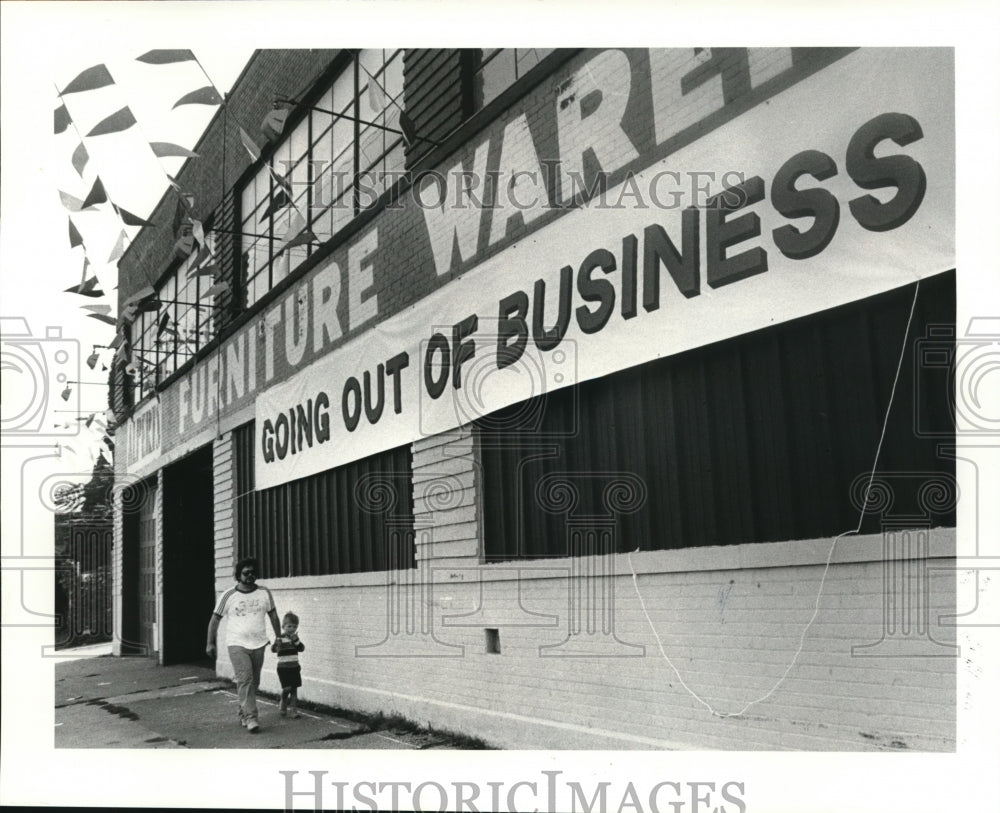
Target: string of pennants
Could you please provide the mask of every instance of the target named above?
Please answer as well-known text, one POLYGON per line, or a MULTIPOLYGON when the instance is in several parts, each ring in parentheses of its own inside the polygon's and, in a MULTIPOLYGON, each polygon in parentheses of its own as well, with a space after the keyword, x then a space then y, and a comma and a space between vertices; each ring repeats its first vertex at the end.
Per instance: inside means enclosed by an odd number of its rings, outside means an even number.
MULTIPOLYGON (((72 215, 108 206, 122 225, 107 263, 115 263, 123 257, 129 236, 126 227, 161 227, 129 211, 110 198, 98 174, 85 198, 81 199, 59 189, 60 200, 68 213, 68 236, 70 248, 83 247, 84 259, 80 282, 64 291, 96 300, 105 295, 96 276, 89 273, 90 260, 84 241, 72 215)), ((82 179, 90 158, 85 139, 112 136, 140 125, 127 105, 106 116, 84 134, 75 125, 63 97, 95 90, 116 84, 106 65, 98 63, 82 72, 58 92, 60 102, 54 113, 54 133, 59 134, 72 127, 80 140, 71 157, 72 167, 82 179)), ((227 283, 218 281, 219 265, 211 233, 195 215, 195 197, 184 190, 159 162, 164 175, 178 197, 172 223, 174 256, 185 259, 199 250, 187 273, 188 278, 208 275, 214 282, 200 298, 222 294, 229 290, 227 283)), ((268 162, 266 166, 276 189, 264 215, 291 208, 288 226, 277 251, 278 255, 295 247, 320 242, 307 224, 307 218, 295 203, 291 182, 268 162)), ((191 50, 156 49, 143 54, 136 60, 152 66, 194 61, 209 83, 185 93, 174 103, 172 109, 192 104, 218 106, 225 100, 191 50)), ((362 122, 379 129, 400 134, 407 145, 419 140, 435 143, 417 135, 414 125, 396 99, 391 99, 377 78, 362 64, 366 76, 369 107, 381 116, 392 104, 399 129, 373 122, 362 122)), ((282 136, 289 114, 303 105, 294 99, 276 99, 259 128, 269 144, 282 136)), ((150 285, 123 304, 121 317, 130 323, 142 312, 159 311, 163 303, 150 285)), ((184 327, 172 322, 167 310, 157 320, 156 340, 159 344, 168 335, 176 345, 193 344, 195 340, 184 327)), ((131 375, 141 367, 156 367, 151 361, 132 351, 120 332, 109 347, 122 356, 131 375)), ((177 144, 145 139, 157 160, 178 157, 197 160, 200 154, 177 144)), ((119 323, 108 305, 80 305, 90 317, 115 327, 119 323)), ((241 142, 254 164, 261 159, 261 148, 244 127, 237 124, 241 142)), ((322 110, 335 117, 343 114, 322 110)))
MULTIPOLYGON (((90 158, 84 140, 124 132, 139 123, 127 105, 101 120, 84 135, 76 126, 66 106, 65 96, 91 91, 116 84, 106 65, 98 64, 83 71, 61 90, 57 87, 60 103, 54 114, 54 133, 60 134, 72 126, 80 140, 70 160, 81 179, 90 158)), ((128 237, 124 227, 153 226, 151 222, 110 201, 98 174, 87 197, 82 201, 60 190, 60 196, 64 206, 71 214, 69 218, 69 236, 71 248, 84 244, 71 215, 77 212, 90 210, 108 202, 123 226, 108 262, 116 262, 123 254, 128 237)), ((201 68, 209 84, 185 95, 174 104, 174 108, 187 104, 222 104, 222 98, 191 50, 155 50, 138 57, 138 61, 156 65, 193 61, 201 68)), ((148 142, 152 153, 158 160, 165 157, 198 157, 196 153, 179 145, 166 142, 148 142)), ((171 183, 172 178, 165 172, 171 183)))
MULTIPOLYGON (((82 247, 84 257, 80 282, 65 291, 98 301, 105 296, 96 274, 90 273, 91 260, 82 235, 73 218, 73 214, 110 207, 121 226, 107 263, 117 262, 124 254, 128 236, 127 227, 152 227, 157 225, 129 211, 110 199, 101 177, 97 174, 87 195, 82 200, 59 189, 60 200, 68 213, 68 236, 70 248, 82 247)), ((58 135, 72 126, 79 141, 71 156, 71 165, 82 180, 90 160, 86 139, 111 136, 139 124, 127 105, 106 116, 84 134, 76 125, 67 107, 65 97, 71 94, 88 92, 115 84, 115 80, 105 64, 99 64, 85 70, 62 89, 56 88, 60 102, 54 113, 54 133, 58 135)), ((192 104, 217 105, 222 103, 222 97, 192 52, 188 50, 155 50, 138 57, 138 61, 154 65, 191 61, 196 62, 209 83, 185 94, 172 107, 192 104)), ((77 417, 89 428, 96 420, 103 421, 106 431, 99 457, 107 459, 113 456, 114 445, 109 436, 115 418, 111 410, 101 418, 95 414, 77 417)), ((148 141, 150 149, 157 160, 170 157, 197 158, 198 154, 182 146, 168 142, 148 141)), ((126 362, 130 364, 129 349, 121 333, 116 333, 114 340, 107 346, 95 345, 87 366, 94 370, 100 359, 98 346, 126 353, 126 362)), ((88 316, 115 327, 118 321, 111 313, 111 305, 101 303, 82 305, 88 316)), ((63 400, 68 400, 71 391, 68 383, 62 394, 63 400)), ((174 179, 164 170, 168 180, 177 189, 174 179)))
MULTIPOLYGON (((113 438, 118 423, 113 410, 109 408, 103 412, 93 412, 76 416, 73 420, 67 420, 53 424, 54 428, 68 429, 75 423, 81 424, 88 429, 92 429, 101 434, 101 438, 97 445, 96 454, 90 449, 91 460, 94 464, 104 467, 110 467, 114 464, 115 442, 113 438)), ((74 443, 58 443, 57 447, 60 453, 65 449, 76 454, 80 454, 74 443)))
MULTIPOLYGON (((97 174, 86 197, 82 200, 59 189, 60 200, 68 213, 68 235, 70 248, 82 247, 84 256, 80 282, 64 292, 100 300, 105 294, 96 275, 89 273, 91 260, 83 238, 73 218, 74 214, 109 207, 121 224, 108 264, 116 262, 124 255, 128 233, 125 227, 152 227, 156 224, 129 211, 110 199, 101 177, 97 174)), ((57 135, 72 127, 80 141, 70 157, 73 168, 82 180, 90 159, 86 139, 110 136, 139 124, 127 105, 101 120, 84 134, 76 125, 67 107, 65 97, 71 94, 92 91, 116 84, 106 65, 99 64, 85 70, 62 89, 56 88, 61 101, 54 114, 54 131, 57 135)), ((138 61, 156 65, 193 61, 199 66, 209 84, 183 95, 172 108, 192 104, 219 105, 224 100, 191 50, 157 50, 138 56, 138 61)), ((156 160, 169 157, 197 158, 199 154, 180 145, 167 142, 146 140, 156 160)), ((108 346, 96 345, 87 365, 94 370, 99 360, 98 347, 105 347, 123 355, 126 365, 132 365, 131 352, 121 333, 116 333, 114 341, 108 346)), ((80 306, 89 316, 116 328, 118 321, 107 304, 89 304, 80 306)), ((180 189, 165 168, 164 174, 175 189, 180 189)), ((67 401, 72 389, 68 385, 61 395, 67 401)), ((171 329, 161 321, 161 333, 169 333, 171 329)), ((193 198, 187 197, 188 206, 193 206, 193 198)), ((206 242, 202 233, 202 246, 206 242)))

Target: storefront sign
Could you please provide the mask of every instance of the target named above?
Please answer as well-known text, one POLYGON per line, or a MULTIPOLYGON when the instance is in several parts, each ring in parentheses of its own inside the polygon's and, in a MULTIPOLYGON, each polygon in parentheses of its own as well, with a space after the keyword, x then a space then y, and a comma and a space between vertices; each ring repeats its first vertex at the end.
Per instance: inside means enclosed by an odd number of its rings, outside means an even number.
POLYGON ((954 56, 950 49, 866 49, 848 53, 771 49, 730 49, 724 71, 714 52, 696 49, 597 51, 583 55, 539 86, 441 166, 415 180, 396 201, 265 308, 136 415, 131 466, 142 467, 198 438, 230 429, 253 408, 256 415, 258 488, 294 479, 439 432, 543 392, 865 297, 954 267, 954 56), (145 410, 156 410, 155 432, 145 410))
POLYGON ((152 399, 135 412, 130 420, 123 427, 124 436, 119 442, 124 456, 127 473, 140 473, 161 454, 161 417, 160 402, 152 399))
MULTIPOLYGON (((879 293, 954 267, 954 113, 951 52, 944 49, 859 51, 844 58, 638 173, 581 209, 553 220, 422 300, 257 396, 256 486, 266 488, 445 431, 528 397, 879 293), (688 176, 695 171, 729 178, 730 188, 675 206, 638 205, 637 199, 669 171, 688 176)), ((290 301, 305 308, 322 272, 284 302, 285 356, 303 356, 307 343, 322 343, 321 330, 344 329, 313 303, 310 321, 290 301)), ((616 138, 592 147, 600 161, 624 161, 628 152, 616 138)), ((455 219, 452 226, 452 259, 463 250, 455 219)), ((657 127, 668 127, 669 113, 654 106, 657 127)), ((375 228, 361 239, 376 247, 382 237, 375 228)), ((594 89, 576 85, 586 100, 594 89)), ((612 68, 597 66, 597 80, 612 68)), ((604 105, 607 93, 587 103, 604 105)), ((446 253, 438 248, 438 271, 446 253)))

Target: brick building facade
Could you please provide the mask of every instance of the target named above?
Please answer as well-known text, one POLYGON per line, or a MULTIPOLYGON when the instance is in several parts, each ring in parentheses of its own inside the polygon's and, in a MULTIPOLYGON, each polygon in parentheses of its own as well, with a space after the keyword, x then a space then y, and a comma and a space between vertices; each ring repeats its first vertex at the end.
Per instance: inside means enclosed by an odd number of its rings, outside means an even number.
MULTIPOLYGON (((120 331, 128 346, 116 359, 113 396, 121 421, 117 476, 133 483, 116 505, 115 647, 177 662, 200 658, 209 614, 241 555, 256 554, 280 608, 302 617, 304 699, 397 714, 515 748, 954 749, 954 633, 940 619, 954 611, 955 482, 950 409, 940 359, 955 343, 953 54, 945 49, 728 49, 260 51, 251 60, 180 174, 120 264, 120 331)), ((265 666, 264 689, 278 687, 273 662, 265 666)))

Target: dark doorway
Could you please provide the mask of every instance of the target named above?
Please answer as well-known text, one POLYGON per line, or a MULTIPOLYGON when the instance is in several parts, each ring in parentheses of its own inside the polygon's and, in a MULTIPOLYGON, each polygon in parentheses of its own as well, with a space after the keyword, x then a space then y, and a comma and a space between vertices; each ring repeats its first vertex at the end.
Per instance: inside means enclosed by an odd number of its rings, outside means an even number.
POLYGON ((215 596, 214 516, 213 511, 213 458, 211 446, 207 446, 163 470, 163 664, 209 662, 205 653, 206 627, 214 606, 215 596))

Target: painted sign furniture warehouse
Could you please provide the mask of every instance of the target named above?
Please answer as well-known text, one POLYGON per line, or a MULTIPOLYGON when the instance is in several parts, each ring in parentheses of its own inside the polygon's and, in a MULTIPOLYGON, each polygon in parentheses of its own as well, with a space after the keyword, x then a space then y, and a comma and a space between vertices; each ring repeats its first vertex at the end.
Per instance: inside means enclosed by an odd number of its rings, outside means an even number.
MULTIPOLYGON (((187 659, 178 560, 204 575, 187 600, 207 617, 237 558, 255 556, 280 613, 301 610, 312 655, 302 671, 302 698, 403 715, 510 747, 954 750, 954 629, 941 620, 954 610, 953 568, 958 487, 947 371, 926 359, 954 359, 956 329, 954 52, 945 48, 804 48, 638 49, 392 49, 256 52, 178 178, 226 293, 203 296, 198 313, 182 311, 181 288, 200 279, 197 252, 179 257, 164 230, 145 228, 121 260, 120 302, 174 301, 177 340, 157 328, 163 311, 122 321, 118 329, 143 362, 129 374, 119 357, 111 395, 121 422, 117 475, 144 505, 142 528, 126 494, 116 512, 116 622, 123 652, 135 648, 134 607, 156 608, 155 646, 141 645, 165 663, 187 659), (271 121, 263 148, 255 123, 271 121)), ((170 190, 150 219, 168 223, 179 203, 170 190)), ((261 686, 278 686, 272 663, 261 686)))

